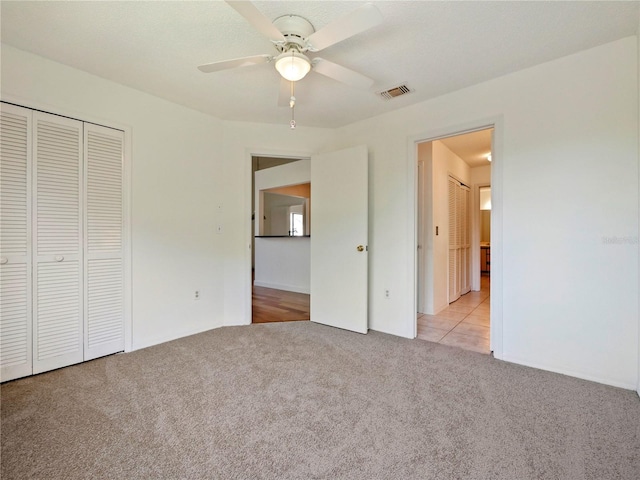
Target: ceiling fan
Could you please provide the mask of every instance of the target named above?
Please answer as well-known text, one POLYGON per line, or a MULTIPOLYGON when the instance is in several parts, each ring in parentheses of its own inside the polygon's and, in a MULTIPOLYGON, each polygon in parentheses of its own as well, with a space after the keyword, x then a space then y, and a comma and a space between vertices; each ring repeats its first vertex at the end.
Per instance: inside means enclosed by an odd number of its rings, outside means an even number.
POLYGON ((202 72, 207 73, 247 66, 275 62, 275 67, 284 79, 290 82, 295 82, 305 77, 310 70, 354 87, 366 89, 373 85, 373 80, 357 72, 319 57, 310 57, 306 54, 317 52, 380 24, 383 19, 379 9, 369 2, 346 14, 317 31, 309 21, 302 17, 291 14, 278 17, 272 22, 249 1, 235 1, 227 0, 226 2, 241 15, 258 31, 272 41, 277 51, 276 55, 262 54, 205 64, 198 67, 202 72))

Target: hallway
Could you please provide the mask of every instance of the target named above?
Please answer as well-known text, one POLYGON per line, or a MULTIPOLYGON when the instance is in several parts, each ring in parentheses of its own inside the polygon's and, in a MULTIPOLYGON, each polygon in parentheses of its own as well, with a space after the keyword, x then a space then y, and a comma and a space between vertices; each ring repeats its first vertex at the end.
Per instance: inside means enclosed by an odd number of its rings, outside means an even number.
POLYGON ((486 354, 490 354, 490 295, 490 276, 481 276, 481 290, 467 293, 435 315, 431 315, 418 313, 417 320, 417 338, 419 339, 457 347, 486 354))

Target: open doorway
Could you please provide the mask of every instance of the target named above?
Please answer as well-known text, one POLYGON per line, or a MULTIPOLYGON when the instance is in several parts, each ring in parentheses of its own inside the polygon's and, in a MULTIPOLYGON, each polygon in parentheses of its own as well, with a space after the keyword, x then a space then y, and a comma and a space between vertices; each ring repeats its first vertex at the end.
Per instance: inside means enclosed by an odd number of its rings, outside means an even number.
POLYGON ((309 250, 310 226, 310 177, 309 160, 297 158, 280 158, 252 156, 252 195, 251 199, 252 209, 251 235, 252 243, 252 323, 260 323, 310 320, 310 274, 309 270, 310 260, 309 250))
POLYGON ((417 148, 417 266, 417 337, 424 340, 446 344, 484 353, 490 353, 490 278, 486 260, 490 257, 490 239, 482 238, 483 215, 480 210, 480 187, 490 187, 491 181, 492 127, 471 132, 438 138, 418 143, 417 148))

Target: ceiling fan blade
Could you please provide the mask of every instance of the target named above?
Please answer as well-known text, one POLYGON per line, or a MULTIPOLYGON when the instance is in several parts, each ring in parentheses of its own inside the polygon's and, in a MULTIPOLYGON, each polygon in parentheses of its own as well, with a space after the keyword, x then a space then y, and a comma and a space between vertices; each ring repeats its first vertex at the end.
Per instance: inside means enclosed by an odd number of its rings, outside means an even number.
POLYGON ((226 3, 230 6, 246 19, 256 30, 266 37, 273 41, 280 42, 285 42, 285 37, 264 14, 257 9, 251 1, 238 1, 226 0, 226 3))
POLYGON ((199 70, 205 73, 210 73, 218 71, 253 65, 271 62, 270 61, 274 58, 270 55, 265 54, 239 58, 205 64, 198 66, 199 70))
POLYGON ((319 51, 352 36, 367 30, 382 23, 383 19, 382 15, 378 8, 370 3, 364 5, 346 14, 309 36, 306 40, 309 50, 314 52, 319 51))
POLYGON ((313 71, 356 88, 367 89, 373 85, 374 81, 370 78, 345 67, 323 59, 315 57, 313 61, 313 71))

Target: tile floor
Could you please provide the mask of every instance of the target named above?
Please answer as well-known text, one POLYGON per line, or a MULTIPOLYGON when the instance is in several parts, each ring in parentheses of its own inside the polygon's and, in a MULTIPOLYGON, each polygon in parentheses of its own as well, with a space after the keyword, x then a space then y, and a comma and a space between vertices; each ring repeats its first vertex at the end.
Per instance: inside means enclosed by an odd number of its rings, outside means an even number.
POLYGON ((417 335, 418 339, 454 346, 486 354, 490 353, 489 339, 490 311, 490 277, 482 275, 481 280, 481 288, 479 292, 472 291, 462 296, 436 315, 418 313, 417 320, 417 335))

